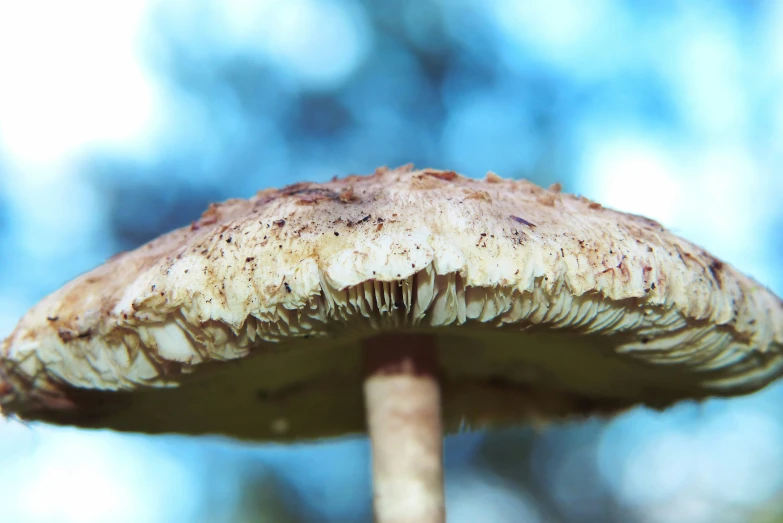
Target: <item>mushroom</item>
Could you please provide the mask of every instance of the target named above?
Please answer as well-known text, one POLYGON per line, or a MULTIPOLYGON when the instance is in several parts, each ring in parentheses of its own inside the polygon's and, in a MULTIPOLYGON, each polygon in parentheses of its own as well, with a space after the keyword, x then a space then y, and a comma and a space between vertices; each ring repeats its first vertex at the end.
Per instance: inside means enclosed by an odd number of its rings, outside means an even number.
POLYGON ((147 433, 221 434, 243 439, 288 441, 368 431, 372 442, 375 516, 378 522, 444 521, 442 433, 463 428, 615 413, 639 404, 661 409, 681 400, 750 393, 767 385, 783 372, 783 303, 769 290, 651 220, 610 210, 588 200, 491 174, 477 181, 446 171, 404 167, 320 183, 302 183, 211 206, 196 222, 113 258, 44 299, 29 312, 0 347, 0 403, 4 413, 28 420, 147 433))

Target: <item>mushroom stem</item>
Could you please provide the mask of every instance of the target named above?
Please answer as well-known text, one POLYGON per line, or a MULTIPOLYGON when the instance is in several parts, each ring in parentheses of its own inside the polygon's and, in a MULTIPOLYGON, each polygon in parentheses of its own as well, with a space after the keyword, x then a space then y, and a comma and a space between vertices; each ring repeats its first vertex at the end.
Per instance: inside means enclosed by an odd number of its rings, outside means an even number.
POLYGON ((415 522, 426 523, 441 523, 445 521, 443 470, 442 432, 439 385, 437 375, 437 349, 435 336, 388 334, 369 339, 364 343, 366 370, 364 390, 368 428, 372 450, 375 521, 381 523, 415 522))

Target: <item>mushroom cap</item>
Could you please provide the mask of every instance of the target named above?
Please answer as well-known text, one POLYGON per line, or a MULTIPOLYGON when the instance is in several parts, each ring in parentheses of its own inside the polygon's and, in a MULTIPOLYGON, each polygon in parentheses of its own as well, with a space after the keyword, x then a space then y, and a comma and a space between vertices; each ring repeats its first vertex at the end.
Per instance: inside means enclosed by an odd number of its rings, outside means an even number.
POLYGON ((198 221, 115 257, 56 291, 30 310, 0 348, 0 403, 4 413, 26 419, 148 433, 208 433, 260 440, 309 438, 363 431, 362 372, 363 340, 387 331, 436 334, 446 429, 615 412, 641 403, 659 409, 681 400, 749 393, 765 386, 783 371, 783 302, 769 290, 651 220, 610 210, 586 199, 543 189, 527 181, 502 179, 491 173, 483 180, 468 179, 450 171, 406 167, 320 183, 302 183, 211 206, 198 221))

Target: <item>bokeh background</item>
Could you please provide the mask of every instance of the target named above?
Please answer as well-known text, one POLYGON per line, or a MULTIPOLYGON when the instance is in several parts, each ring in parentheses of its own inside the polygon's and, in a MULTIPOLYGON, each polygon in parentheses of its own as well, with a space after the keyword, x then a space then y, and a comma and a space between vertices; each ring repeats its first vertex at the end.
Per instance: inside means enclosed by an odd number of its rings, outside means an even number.
MULTIPOLYGON (((0 337, 8 334, 26 309, 75 275, 198 216, 210 201, 249 196, 259 189, 409 163, 456 170, 477 178, 491 170, 507 177, 525 177, 545 186, 553 182, 610 206, 655 218, 783 295, 783 2, 774 1, 466 0, 224 0, 107 2, 96 0, 3 2, 0 6, 0 337)), ((454 435, 446 443, 448 511, 453 522, 783 522, 783 387, 777 385, 748 398, 682 405, 662 414, 639 408, 615 419, 454 435)), ((370 519, 368 443, 361 438, 289 446, 240 444, 217 438, 147 437, 57 428, 0 420, 0 522, 358 522, 370 519)))

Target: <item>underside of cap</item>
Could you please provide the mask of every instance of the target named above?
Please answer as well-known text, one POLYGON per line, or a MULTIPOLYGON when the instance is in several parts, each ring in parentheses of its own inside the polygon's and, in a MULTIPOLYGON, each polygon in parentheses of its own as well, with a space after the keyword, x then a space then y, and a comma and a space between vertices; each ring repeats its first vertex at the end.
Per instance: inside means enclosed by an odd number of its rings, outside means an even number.
POLYGON ((652 221, 608 210, 588 200, 491 175, 482 181, 466 179, 452 172, 403 168, 319 184, 301 184, 210 207, 200 220, 110 261, 49 296, 29 312, 2 346, 0 393, 4 412, 28 419, 141 432, 214 433, 254 439, 291 439, 342 434, 364 430, 361 384, 362 340, 385 332, 425 332, 437 338, 446 429, 611 412, 639 404, 662 408, 682 399, 747 393, 764 386, 783 372, 783 303, 768 290, 652 221))

